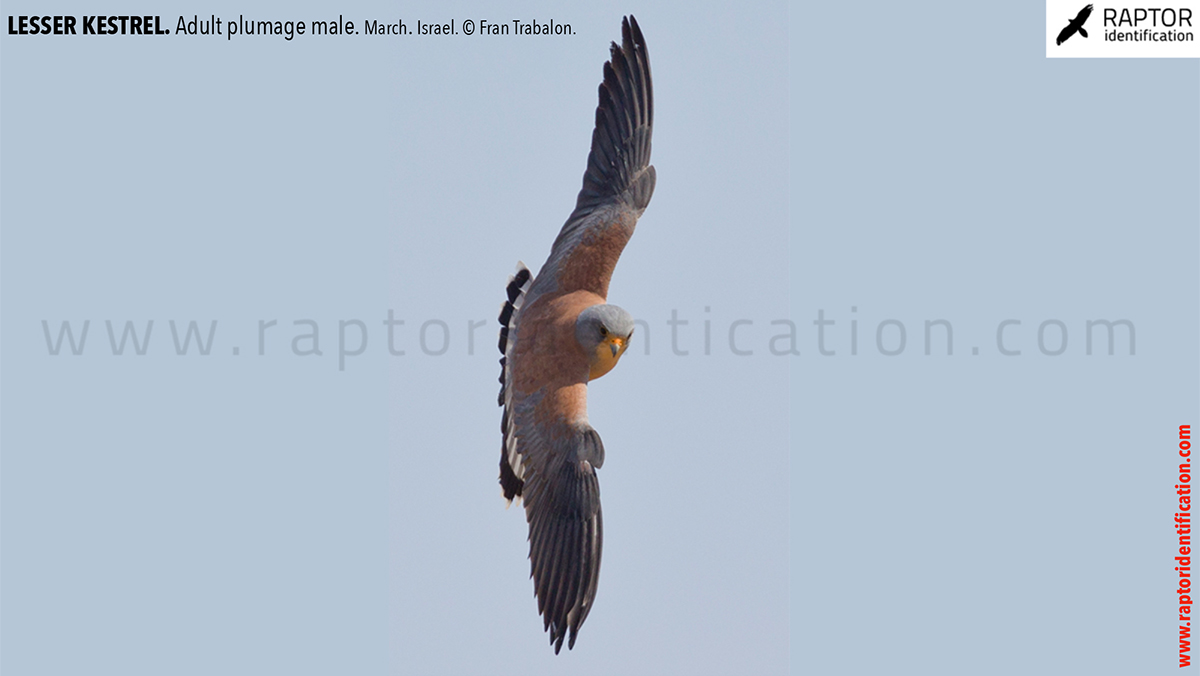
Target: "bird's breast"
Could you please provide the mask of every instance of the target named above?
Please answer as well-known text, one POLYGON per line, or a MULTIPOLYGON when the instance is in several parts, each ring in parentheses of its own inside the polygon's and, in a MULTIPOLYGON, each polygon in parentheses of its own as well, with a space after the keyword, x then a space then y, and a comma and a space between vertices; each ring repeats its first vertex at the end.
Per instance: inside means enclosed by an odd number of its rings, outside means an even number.
POLYGON ((569 293, 544 296, 523 308, 520 316, 514 371, 516 384, 520 391, 532 393, 544 387, 585 382, 585 374, 589 372, 590 357, 579 344, 574 332, 576 320, 584 308, 605 302, 603 298, 584 290, 569 293))

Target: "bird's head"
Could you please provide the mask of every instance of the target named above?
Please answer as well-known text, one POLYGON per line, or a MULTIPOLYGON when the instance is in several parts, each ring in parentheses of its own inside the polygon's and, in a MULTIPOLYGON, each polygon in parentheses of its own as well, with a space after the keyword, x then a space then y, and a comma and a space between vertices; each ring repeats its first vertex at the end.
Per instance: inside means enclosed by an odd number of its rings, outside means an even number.
POLYGON ((626 349, 634 330, 634 320, 628 312, 615 305, 603 304, 589 307, 579 314, 576 322, 575 331, 577 340, 589 358, 590 367, 589 378, 594 380, 611 370, 626 349))

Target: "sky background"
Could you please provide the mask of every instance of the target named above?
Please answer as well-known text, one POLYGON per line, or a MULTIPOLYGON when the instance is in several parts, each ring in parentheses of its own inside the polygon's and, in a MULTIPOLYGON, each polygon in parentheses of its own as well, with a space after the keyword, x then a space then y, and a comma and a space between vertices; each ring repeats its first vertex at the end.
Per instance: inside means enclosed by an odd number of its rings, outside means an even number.
MULTIPOLYGON (((536 3, 426 5, 214 2, 188 11, 228 19, 396 21, 551 19, 573 25, 574 36, 536 37, 0 36, 0 667, 6 673, 786 674, 1175 673, 1177 628, 1173 541, 1176 430, 1200 412, 1200 67, 1193 61, 1046 60, 1042 2, 997 7, 942 3, 594 5, 568 9, 536 3), (554 656, 535 609, 523 510, 505 509, 496 480, 500 439, 495 318, 517 260, 539 268, 581 185, 606 49, 631 11, 643 26, 654 74, 656 192, 616 270, 608 298, 644 321, 620 367, 589 388, 589 414, 608 452, 600 477, 606 530, 600 592, 573 651, 554 656), (1134 355, 1119 327, 1112 357, 1100 327, 1087 354, 1087 321, 1128 319, 1137 331, 1134 355), (79 355, 48 349, 43 320, 55 341, 63 321, 89 332, 79 355), (127 320, 149 342, 114 356, 127 320), (176 354, 191 320, 209 346, 176 354)), ((67 2, 55 14, 95 14, 113 9, 67 2)), ((161 14, 173 30, 178 15, 151 4, 120 9, 161 14)), ((7 2, 5 16, 45 10, 7 2)))

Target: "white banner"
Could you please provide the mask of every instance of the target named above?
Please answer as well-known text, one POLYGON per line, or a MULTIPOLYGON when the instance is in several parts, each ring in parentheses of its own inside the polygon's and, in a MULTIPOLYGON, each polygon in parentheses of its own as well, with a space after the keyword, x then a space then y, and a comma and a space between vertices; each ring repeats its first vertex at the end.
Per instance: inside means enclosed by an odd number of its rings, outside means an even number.
POLYGON ((1046 0, 1046 57, 1051 58, 1200 58, 1200 2, 1181 2, 1171 0, 1161 3, 1144 0, 1120 3, 1087 3, 1080 0, 1046 0))

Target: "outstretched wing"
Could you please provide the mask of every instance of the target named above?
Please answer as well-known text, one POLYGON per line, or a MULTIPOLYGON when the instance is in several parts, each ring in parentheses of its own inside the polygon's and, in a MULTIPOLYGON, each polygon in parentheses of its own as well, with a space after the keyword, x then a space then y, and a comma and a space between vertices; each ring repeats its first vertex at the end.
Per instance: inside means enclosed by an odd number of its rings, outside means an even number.
POLYGON ((588 290, 605 298, 613 269, 640 216, 650 201, 656 181, 654 168, 649 165, 653 119, 653 93, 647 49, 637 21, 631 16, 622 21, 622 45, 611 44, 611 59, 604 65, 590 153, 576 207, 562 228, 530 294, 535 298, 543 293, 588 290))
POLYGON ((1083 25, 1090 16, 1093 10, 1093 4, 1088 4, 1078 13, 1075 19, 1072 23, 1082 28, 1083 25))
POLYGON ((598 481, 595 470, 603 464, 603 446, 599 436, 586 422, 544 421, 544 414, 562 404, 552 401, 554 393, 540 392, 524 399, 515 407, 513 425, 523 460, 519 472, 529 532, 531 570, 539 611, 557 655, 566 637, 569 649, 573 647, 579 629, 589 613, 597 591, 602 545, 602 520, 598 481))
POLYGON ((1073 35, 1076 29, 1075 24, 1072 22, 1062 29, 1056 39, 1056 45, 1061 45, 1066 40, 1073 35))
POLYGON ((572 346, 574 338, 570 322, 563 328, 553 320, 560 315, 573 316, 579 312, 560 298, 526 308, 526 291, 532 282, 528 270, 521 266, 510 282, 507 300, 501 313, 502 383, 500 394, 503 439, 500 463, 500 482, 505 499, 523 498, 529 529, 531 571, 540 612, 557 654, 568 635, 570 648, 591 608, 597 590, 602 544, 602 522, 596 469, 603 465, 604 453, 600 437, 587 422, 586 407, 588 364, 584 355, 572 346), (542 352, 532 339, 520 340, 518 333, 535 332, 555 349, 542 352))

